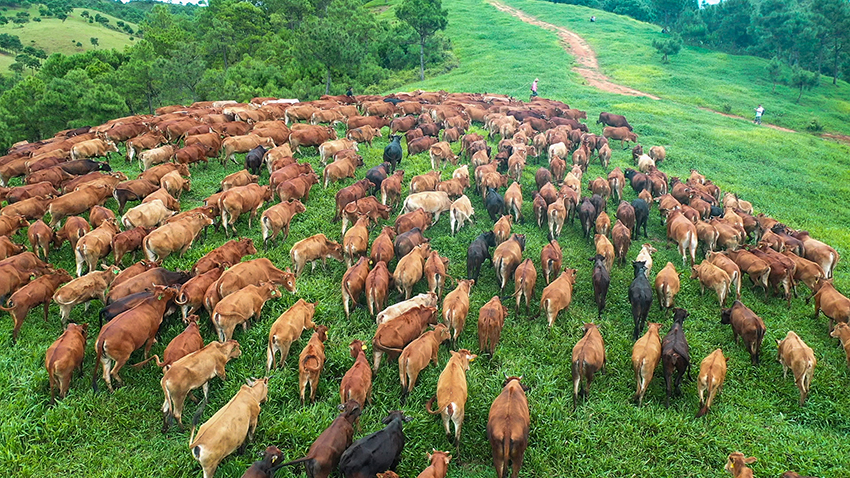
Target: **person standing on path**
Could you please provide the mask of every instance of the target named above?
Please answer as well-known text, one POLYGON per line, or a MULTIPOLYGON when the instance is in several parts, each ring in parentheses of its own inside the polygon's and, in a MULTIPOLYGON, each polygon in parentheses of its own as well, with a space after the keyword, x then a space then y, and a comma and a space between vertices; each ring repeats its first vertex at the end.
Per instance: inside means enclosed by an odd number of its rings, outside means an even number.
POLYGON ((531 86, 531 97, 535 97, 538 96, 537 87, 538 89, 538 83, 539 79, 537 78, 536 77, 531 86))
POLYGON ((755 110, 755 115, 754 124, 761 124, 761 118, 765 110, 760 103, 757 108, 755 110))

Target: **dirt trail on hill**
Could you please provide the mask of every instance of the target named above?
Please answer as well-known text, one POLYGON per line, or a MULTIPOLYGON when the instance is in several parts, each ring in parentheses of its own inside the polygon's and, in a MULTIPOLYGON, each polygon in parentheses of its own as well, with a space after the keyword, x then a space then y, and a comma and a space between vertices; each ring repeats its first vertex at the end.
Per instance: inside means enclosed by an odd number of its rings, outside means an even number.
POLYGON ((509 14, 525 22, 557 33, 565 49, 575 57, 578 65, 572 69, 583 77, 590 85, 603 91, 630 96, 648 97, 654 100, 660 100, 657 96, 614 83, 610 79, 600 72, 595 54, 585 40, 578 35, 564 28, 542 21, 519 10, 504 4, 496 0, 489 0, 489 3, 499 10, 509 14))
MULTIPOLYGON (((721 115, 725 117, 737 119, 741 120, 752 121, 741 116, 724 113, 708 108, 703 107, 699 107, 699 109, 712 112, 721 115)), ((798 131, 787 128, 782 127, 775 125, 766 123, 762 123, 761 125, 780 131, 793 133, 798 131)))

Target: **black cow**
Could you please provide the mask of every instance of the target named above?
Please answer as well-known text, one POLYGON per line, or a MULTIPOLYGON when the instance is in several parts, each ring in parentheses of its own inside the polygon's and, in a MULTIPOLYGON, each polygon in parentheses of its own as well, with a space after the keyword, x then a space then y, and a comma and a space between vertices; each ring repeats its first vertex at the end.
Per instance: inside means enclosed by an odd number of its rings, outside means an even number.
POLYGON ((392 105, 397 106, 397 104, 403 102, 404 100, 396 98, 391 98, 387 97, 389 98, 384 98, 383 101, 389 103, 394 104, 392 105))
POLYGON ((631 304, 632 313, 635 327, 633 334, 633 340, 637 340, 643 330, 651 305, 653 298, 652 288, 646 275, 646 265, 643 260, 638 262, 633 262, 634 272, 634 278, 628 290, 628 297, 631 304))
POLYGON ((391 164, 391 171, 388 172, 394 172, 396 167, 402 160, 403 151, 400 143, 401 139, 401 135, 392 135, 390 138, 390 143, 385 147, 383 155, 383 161, 391 164))
POLYGON ((406 255, 417 246, 423 243, 431 241, 430 239, 423 236, 422 232, 418 226, 404 233, 397 235, 394 244, 394 249, 396 257, 400 259, 406 255))
POLYGON ((489 188, 485 197, 485 206, 491 219, 495 222, 504 214, 505 205, 503 196, 500 195, 493 187, 489 188))
POLYGON ((638 238, 640 229, 643 228, 644 236, 648 238, 647 229, 647 225, 649 214, 649 206, 646 201, 640 198, 637 198, 631 203, 635 211, 635 227, 633 231, 633 239, 638 238))
POLYGON ((380 190, 381 185, 383 181, 387 178, 392 166, 389 162, 385 162, 381 164, 371 168, 366 172, 365 178, 371 181, 375 185, 373 190, 380 190))
POLYGON ((691 381, 690 368, 689 346, 683 331, 683 320, 690 315, 685 309, 679 308, 675 308, 673 322, 671 329, 662 341, 662 346, 661 357, 663 366, 666 389, 666 398, 665 405, 669 408, 669 400, 674 391, 673 386, 675 386, 675 393, 681 396, 681 383, 686 370, 688 375, 689 380, 691 381), (677 373, 674 383, 673 375, 674 369, 677 373))
POLYGON ((488 258, 492 265, 492 259, 489 248, 496 246, 495 239, 495 235, 492 231, 488 231, 477 236, 468 247, 467 254, 467 279, 474 279, 477 283, 480 274, 480 270, 483 263, 488 258))
POLYGON ((245 159, 245 169, 249 170, 251 174, 259 176, 264 157, 267 150, 261 144, 247 153, 245 159))
POLYGON ((607 202, 605 198, 598 194, 593 194, 591 198, 590 197, 590 202, 595 206, 596 212, 594 218, 594 222, 597 216, 607 209, 607 202))
POLYGON ((75 160, 66 162, 59 165, 61 169, 70 174, 79 176, 82 175, 97 171, 112 171, 111 166, 107 163, 86 159, 81 160, 75 160))
POLYGON ((595 229, 596 213, 596 208, 588 197, 583 197, 578 210, 578 216, 583 229, 585 239, 588 237, 594 237, 589 233, 595 229))
POLYGON ((589 259, 594 265, 592 276, 592 281, 594 292, 594 299, 598 307, 598 316, 600 319, 606 304, 607 295, 610 283, 610 276, 605 263, 605 257, 599 254, 594 257, 589 259))
POLYGON ((142 291, 121 298, 105 306, 99 311, 99 319, 101 327, 104 322, 108 322, 118 315, 129 310, 144 301, 152 297, 154 293, 149 291, 142 291))
POLYGON ((413 418, 405 416, 401 411, 392 411, 382 422, 387 425, 385 428, 360 439, 356 441, 342 454, 339 467, 342 474, 345 478, 369 478, 374 477, 379 473, 389 470, 395 471, 405 444, 405 437, 402 427, 404 422, 409 422, 413 418))
POLYGON ((272 468, 283 458, 283 453, 276 446, 269 446, 266 449, 262 460, 255 461, 242 476, 242 478, 273 478, 276 468, 272 468))
POLYGON ((603 124, 614 127, 627 127, 629 131, 633 131, 633 129, 624 116, 620 115, 613 114, 605 112, 601 112, 597 121, 597 124, 603 124))
POLYGON ((634 191, 639 194, 641 192, 645 189, 651 191, 651 181, 647 175, 643 173, 637 171, 631 168, 627 168, 624 172, 625 177, 630 180, 630 183, 634 191))
POLYGON ((723 212, 722 208, 719 208, 721 207, 715 205, 711 205, 710 208, 710 217, 722 217, 724 213, 723 212))

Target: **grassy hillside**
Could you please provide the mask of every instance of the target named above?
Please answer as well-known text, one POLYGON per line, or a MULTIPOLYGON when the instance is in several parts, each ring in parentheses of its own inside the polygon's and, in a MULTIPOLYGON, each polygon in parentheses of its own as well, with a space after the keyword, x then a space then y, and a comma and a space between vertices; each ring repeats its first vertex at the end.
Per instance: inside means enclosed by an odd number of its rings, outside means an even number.
MULTIPOLYGON (((597 320, 590 282, 592 244, 582 238, 577 225, 567 226, 561 238, 565 264, 580 271, 572 305, 549 332, 542 318, 511 310, 496 354, 472 362, 468 376, 469 392, 461 454, 450 463, 450 477, 493 477, 485 429, 489 406, 500 391, 504 374, 523 374, 530 389, 531 442, 521 476, 645 476, 720 477, 726 455, 735 449, 759 457, 755 476, 776 476, 790 468, 812 476, 850 476, 850 459, 844 451, 850 422, 843 406, 850 379, 842 350, 827 334, 826 319, 811 320, 812 306, 797 298, 788 310, 782 301, 744 287, 742 300, 765 320, 768 329, 759 366, 752 366, 743 346, 734 344, 729 327, 719 325, 719 306, 711 292, 700 298, 699 285, 684 274, 677 304, 691 311, 684 325, 696 373, 699 361, 718 346, 730 359, 726 385, 706 419, 694 420, 697 404, 695 381, 684 381, 683 395, 665 409, 663 383, 659 369, 640 410, 629 401, 634 390, 630 359, 632 322, 626 291, 632 276, 630 267, 614 267, 606 312, 597 320), (588 401, 572 411, 569 352, 579 337, 581 322, 599 322, 608 355, 607 371, 593 383, 588 401), (814 349, 818 363, 808 404, 797 407, 798 392, 791 378, 783 380, 774 342, 793 329, 814 349)), ((532 78, 540 77, 540 93, 587 110, 591 127, 600 110, 627 114, 644 145, 665 144, 669 160, 661 168, 673 177, 697 168, 721 186, 754 203, 756 208, 835 246, 845 258, 850 250, 849 217, 842 199, 850 197, 847 146, 803 134, 783 133, 696 109, 699 89, 691 102, 675 98, 676 88, 627 82, 605 68, 606 42, 594 44, 605 71, 617 81, 658 94, 661 101, 604 94, 581 84, 555 35, 515 19, 478 0, 453 0, 448 31, 461 65, 446 75, 408 86, 416 88, 505 93, 526 97, 532 78)), ((128 385, 113 394, 91 392, 96 324, 96 304, 87 312, 77 306, 71 320, 92 323, 82 378, 75 378, 68 398, 50 409, 43 351, 61 333, 56 306, 51 306, 49 323, 42 322, 35 310, 24 325, 18 345, 0 347, 0 414, 9 418, 0 425, 0 474, 7 476, 201 476, 187 446, 189 432, 161 435, 161 372, 153 367, 121 372, 128 385)), ((261 412, 256 437, 245 455, 226 458, 216 476, 239 476, 268 444, 278 445, 290 459, 300 457, 336 414, 339 380, 351 364, 346 345, 354 338, 370 341, 376 325, 362 308, 345 320, 338 287, 346 267, 331 260, 326 270, 307 271, 298 281, 299 294, 271 301, 247 332, 236 331, 244 355, 229 364, 227 381, 212 380, 205 420, 231 398, 246 377, 264 375, 266 340, 271 323, 300 297, 319 302, 315 320, 330 327, 326 364, 316 404, 303 407, 298 402, 296 358, 310 334, 294 343, 285 367, 271 375, 269 399, 261 412)), ((414 476, 425 467, 424 452, 433 448, 451 450, 439 420, 423 411, 450 354, 442 348, 439 368, 426 368, 403 410, 415 419, 404 427, 408 438, 398 475, 414 476)), ((331 223, 335 193, 351 179, 325 190, 314 186, 304 214, 295 217, 289 239, 264 254, 281 267, 289 266, 288 250, 296 241, 319 232, 341 241, 339 225, 331 223)), ((449 275, 465 277, 465 250, 474 236, 493 227, 480 199, 469 191, 476 213, 475 223, 451 238, 447 216, 426 233, 434 248, 450 258, 449 275)), ((384 361, 373 385, 373 404, 367 406, 357 438, 378 429, 387 411, 399 407, 397 365, 384 361)), ((500 293, 488 263, 472 293, 470 314, 459 345, 477 353, 476 326, 479 307, 500 293)), ((217 189, 220 178, 240 168, 213 164, 192 170, 192 191, 183 195, 183 209, 191 208, 217 189)), ((665 246, 665 232, 653 208, 648 239, 659 251, 654 258, 656 272, 669 260, 683 271, 675 249, 665 246)), ((181 258, 168 257, 164 267, 188 269, 194 261, 225 240, 222 233, 212 233, 181 258)), ((515 226, 514 231, 528 235, 524 257, 538 260, 546 235, 529 221, 515 226)), ((541 159, 531 161, 522 178, 526 217, 532 217, 530 194, 541 159)), ((403 160, 406 187, 411 177, 429 170, 427 154, 403 160)), ((380 162, 385 139, 361 150, 365 164, 356 177, 380 162)), ((153 351, 159 354, 183 326, 169 318, 153 351)), ((51 256, 54 263, 69 270, 74 266, 68 244, 51 256)), ((836 271, 836 285, 844 292, 850 287, 846 257, 836 271)), ((241 219, 237 225, 241 233, 260 243, 260 227, 241 219)), ((629 167, 631 155, 615 147, 611 166, 629 167)), ((561 6, 547 21, 555 22, 558 16, 583 16, 581 8, 561 6)), ((670 320, 653 308, 648 318, 669 328, 670 320)), ((607 173, 594 161, 585 178, 592 179, 607 173)), ((212 326, 204 315, 202 329, 205 340, 213 340, 212 326)), ((631 64, 658 62, 657 57, 636 55, 631 64)), ((318 170, 316 150, 307 149, 304 157, 318 170)), ((111 164, 133 175, 137 172, 116 158, 111 164)), ((296 469, 283 469, 275 476, 292 478, 296 469)), ((633 244, 629 257, 635 257, 643 238, 633 244)), ((631 20, 605 17, 604 21, 626 23, 631 20)), ((184 414, 188 418, 196 408, 189 403, 184 414)), ((0 334, 10 334, 9 319, 0 334)), ((722 78, 706 78, 706 83, 726 81, 722 78)), ((508 2, 523 9, 531 3, 508 2)), ((544 281, 538 277, 537 298, 544 281)))
MULTIPOLYGON (((123 49, 123 47, 132 43, 130 39, 131 35, 111 29, 97 23, 89 23, 86 18, 80 17, 84 9, 77 8, 72 11, 64 22, 56 18, 42 17, 42 22, 35 22, 31 21, 21 26, 10 23, 6 25, 0 25, 0 33, 7 33, 18 36, 24 46, 29 45, 43 49, 49 54, 56 53, 72 54, 94 49, 123 49), (89 42, 92 37, 98 38, 99 45, 95 47, 89 42), (77 42, 82 43, 81 47, 76 46, 77 42)), ((0 54, 0 73, 9 74, 8 66, 15 62, 14 55, 0 54)), ((27 9, 33 19, 38 16, 38 6, 34 6, 27 9)), ((115 25, 121 19, 105 14, 101 14, 109 19, 111 25, 115 25)), ((16 12, 23 9, 10 9, 2 13, 8 17, 13 17, 16 12)), ((126 22, 135 30, 138 25, 126 22)), ((97 12, 89 10, 93 17, 97 12)))

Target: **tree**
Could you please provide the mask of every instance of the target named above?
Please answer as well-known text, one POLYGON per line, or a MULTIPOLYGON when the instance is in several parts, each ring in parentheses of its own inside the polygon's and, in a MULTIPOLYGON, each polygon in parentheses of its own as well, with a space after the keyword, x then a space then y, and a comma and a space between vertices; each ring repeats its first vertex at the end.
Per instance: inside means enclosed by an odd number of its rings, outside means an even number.
POLYGON ((93 46, 97 47, 99 43, 99 42, 98 38, 94 37, 92 37, 90 38, 90 42, 93 46))
POLYGON ((773 94, 775 92, 776 83, 780 80, 781 74, 782 64, 778 57, 774 56, 769 63, 766 68, 767 73, 773 85, 773 94))
POLYGON ((19 37, 15 35, 11 35, 7 33, 0 33, 0 49, 8 51, 13 51, 15 52, 20 51, 23 47, 19 37))
POLYGON ((791 80, 792 85, 799 88, 799 94, 797 100, 798 104, 801 99, 803 90, 809 90, 819 85, 820 75, 815 72, 811 72, 801 68, 796 65, 792 71, 791 80))
POLYGON ((86 10, 85 10, 81 13, 81 17, 85 18, 89 18, 90 17, 90 13, 86 10))
POLYGON ((448 11, 441 8, 441 0, 403 0, 401 4, 396 8, 396 15, 398 19, 406 23, 415 30, 419 37, 420 53, 420 80, 424 80, 425 48, 426 40, 437 32, 446 28, 448 21, 448 11))
POLYGON ((695 10, 699 8, 696 0, 652 0, 652 4, 655 10, 656 18, 669 32, 678 20, 680 15, 687 9, 695 10))
POLYGON ((675 55, 680 51, 682 44, 682 38, 677 34, 673 34, 669 36, 661 39, 654 39, 652 45, 659 53, 663 55, 662 60, 663 63, 669 63, 668 55, 675 55))
POLYGON ((837 78, 844 52, 850 40, 850 7, 846 0, 812 0, 812 9, 816 23, 820 24, 824 34, 824 43, 831 49, 833 85, 837 85, 837 78))

